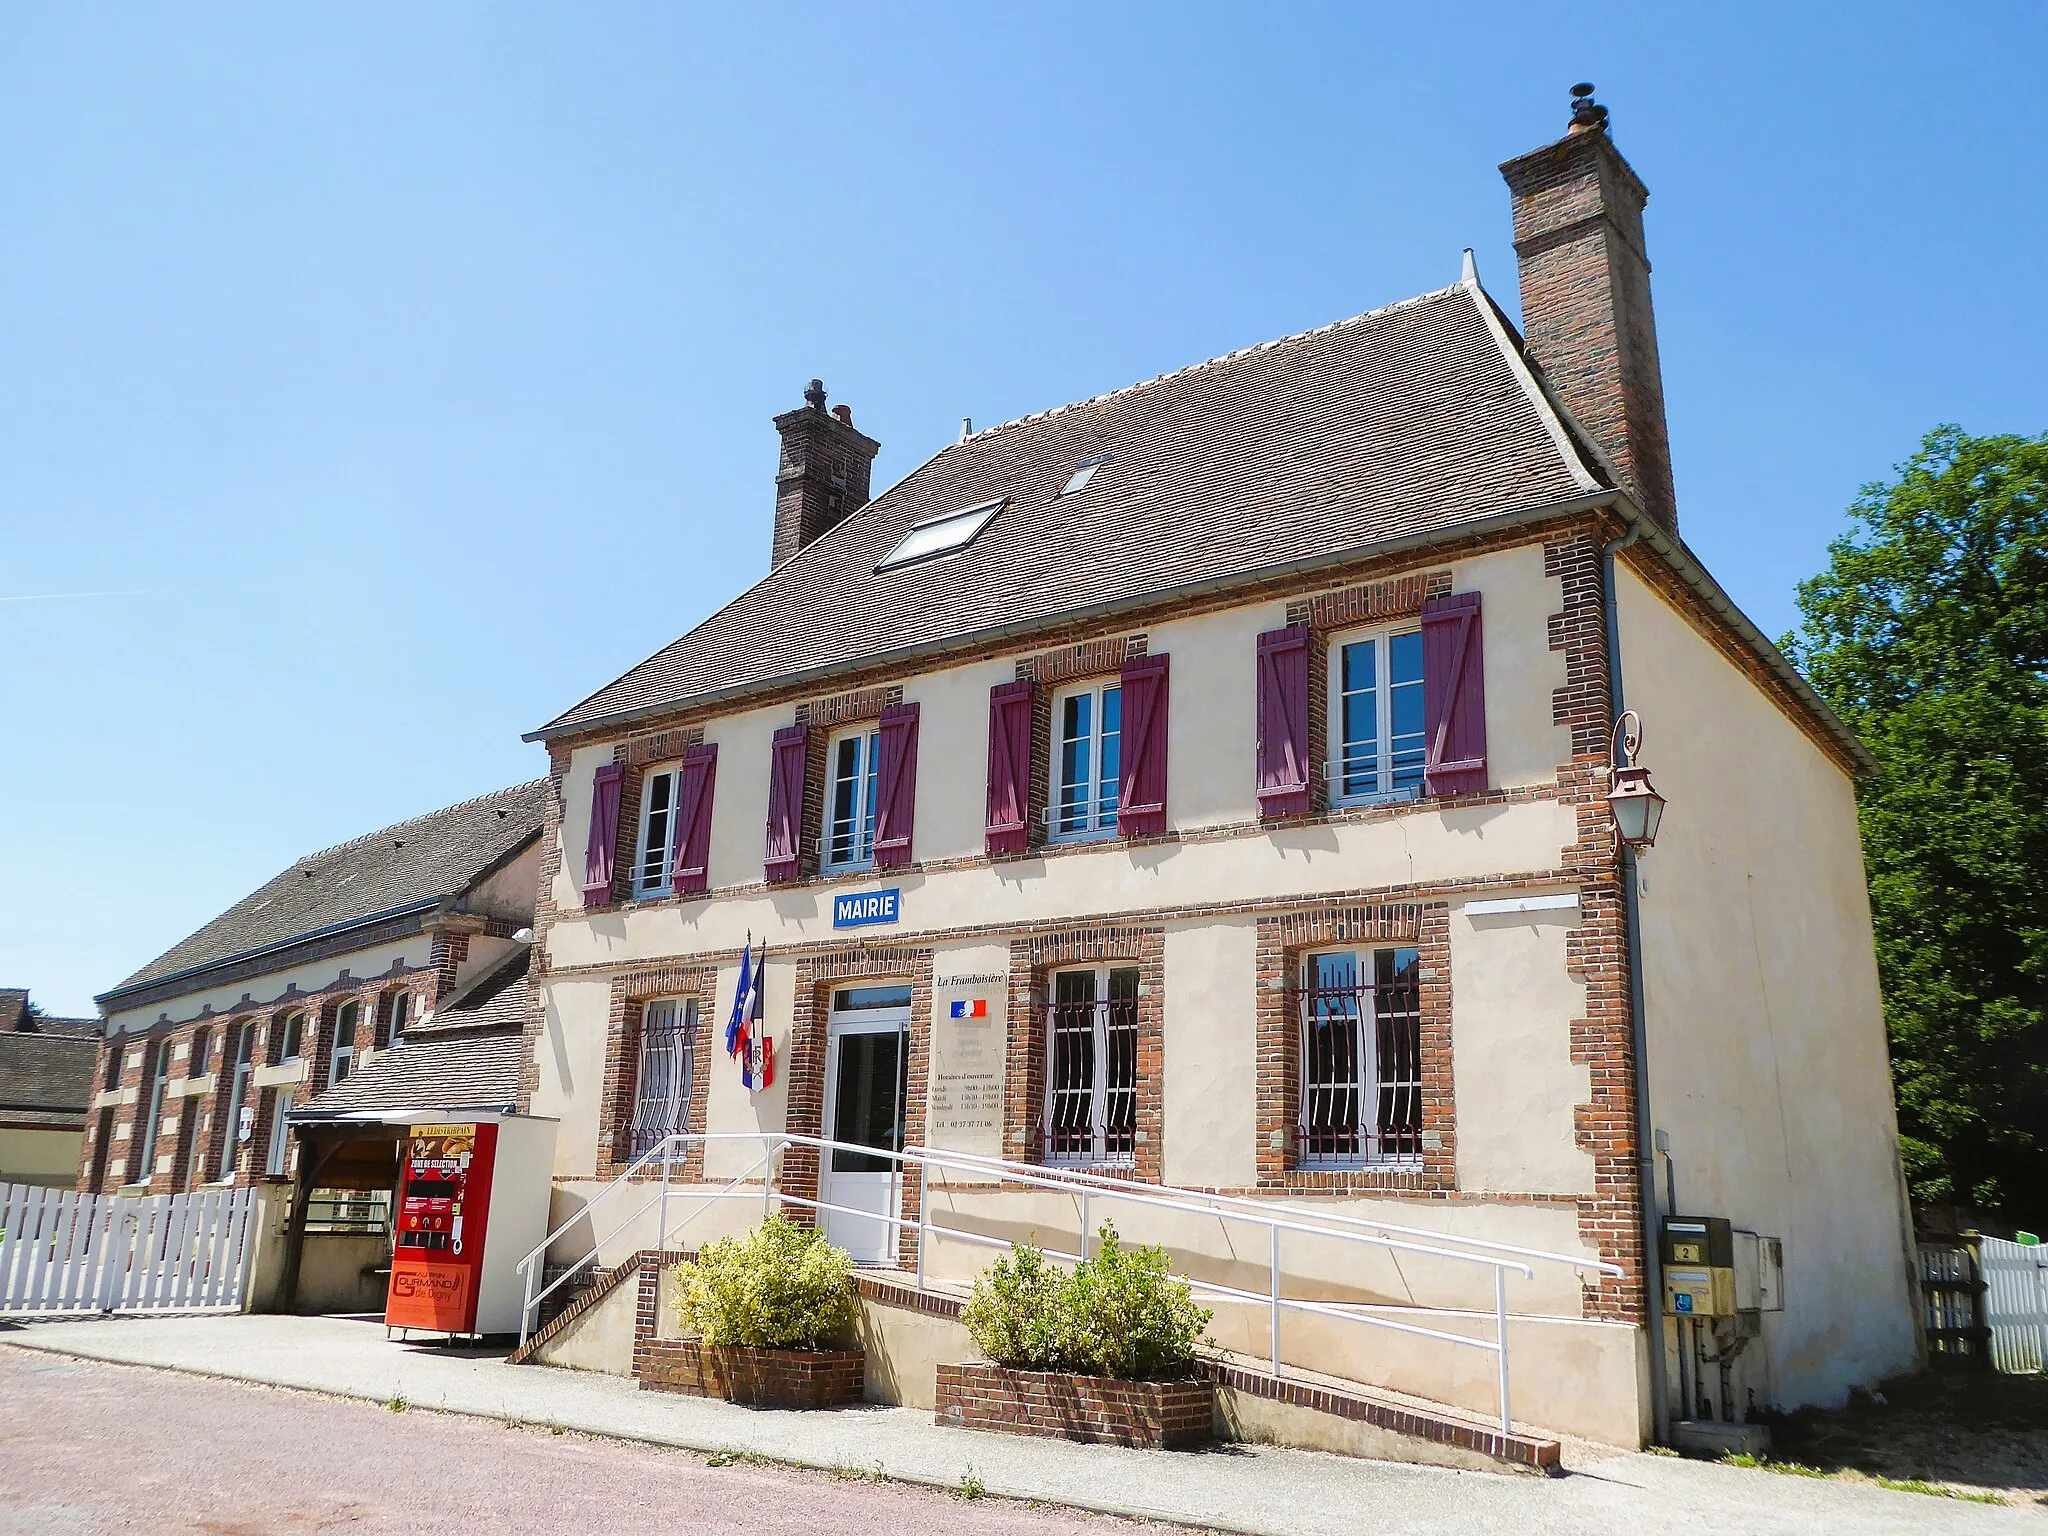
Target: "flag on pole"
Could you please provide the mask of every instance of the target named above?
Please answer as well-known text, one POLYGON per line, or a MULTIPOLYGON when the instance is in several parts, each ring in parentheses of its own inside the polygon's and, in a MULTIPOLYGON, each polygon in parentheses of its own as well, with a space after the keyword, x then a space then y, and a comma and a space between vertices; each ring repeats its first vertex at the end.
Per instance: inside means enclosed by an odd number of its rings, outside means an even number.
POLYGON ((729 1056, 737 1056, 744 1047, 748 1022, 753 1012, 751 995, 755 987, 751 948, 751 936, 749 935, 736 988, 733 1008, 726 1032, 725 1044, 729 1056))
POLYGON ((752 1057, 748 1085, 753 1091, 759 1092, 772 1085, 774 1060, 772 1040, 766 1031, 763 1016, 764 1000, 765 940, 762 953, 756 960, 751 997, 751 1015, 746 1029, 752 1057))

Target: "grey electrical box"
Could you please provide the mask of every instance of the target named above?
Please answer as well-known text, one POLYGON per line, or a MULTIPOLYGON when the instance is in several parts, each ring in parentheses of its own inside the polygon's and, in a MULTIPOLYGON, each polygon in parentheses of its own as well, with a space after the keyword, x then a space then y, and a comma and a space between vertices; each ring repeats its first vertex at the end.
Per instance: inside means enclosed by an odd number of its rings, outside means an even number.
POLYGON ((1781 1239, 1738 1229, 1734 1234, 1735 1286, 1737 1308, 1741 1311, 1780 1312, 1784 1310, 1783 1248, 1781 1239))

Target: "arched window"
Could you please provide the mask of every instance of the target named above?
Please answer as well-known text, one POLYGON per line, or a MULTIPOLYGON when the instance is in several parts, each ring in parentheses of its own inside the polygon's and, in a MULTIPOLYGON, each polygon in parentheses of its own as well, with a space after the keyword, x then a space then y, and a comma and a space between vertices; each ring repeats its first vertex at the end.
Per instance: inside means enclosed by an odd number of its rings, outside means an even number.
POLYGON ((223 1153, 218 1177, 224 1181, 233 1177, 242 1135, 241 1122, 244 1110, 251 1107, 248 1088, 253 1066, 253 1050, 256 1028, 254 1022, 244 1021, 237 1026, 230 1026, 229 1062, 232 1074, 223 1139, 223 1153))
POLYGON ((409 990, 399 990, 387 996, 379 1031, 379 1048, 395 1046, 402 1042, 407 1028, 412 1021, 413 995, 409 990))
POLYGON ((305 1015, 301 1012, 293 1012, 284 1018, 281 1024, 273 1026, 275 1031, 271 1050, 272 1064, 282 1064, 298 1060, 301 1054, 305 1015))
POLYGON ((356 1029, 360 1014, 360 1003, 352 1000, 341 1005, 337 1014, 330 1060, 328 1086, 332 1087, 344 1081, 351 1068, 354 1055, 356 1029))

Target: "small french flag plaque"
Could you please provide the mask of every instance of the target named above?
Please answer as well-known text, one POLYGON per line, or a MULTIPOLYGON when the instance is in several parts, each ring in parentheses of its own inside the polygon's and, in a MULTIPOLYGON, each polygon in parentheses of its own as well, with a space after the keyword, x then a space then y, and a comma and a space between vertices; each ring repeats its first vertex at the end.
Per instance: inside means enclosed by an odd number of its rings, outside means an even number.
POLYGON ((987 999, 978 998, 970 1000, 955 1000, 950 1003, 950 1017, 957 1019, 985 1019, 989 1016, 987 999))

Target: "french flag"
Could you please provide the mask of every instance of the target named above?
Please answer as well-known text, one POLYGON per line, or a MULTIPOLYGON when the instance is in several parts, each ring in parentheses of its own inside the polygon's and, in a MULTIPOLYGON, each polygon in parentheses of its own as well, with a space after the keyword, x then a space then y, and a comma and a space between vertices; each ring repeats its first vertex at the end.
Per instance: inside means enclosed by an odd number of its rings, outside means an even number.
POLYGON ((975 999, 970 1001, 962 1000, 953 1001, 950 1005, 950 1016, 955 1019, 970 1018, 988 1018, 988 1005, 986 999, 975 999))

